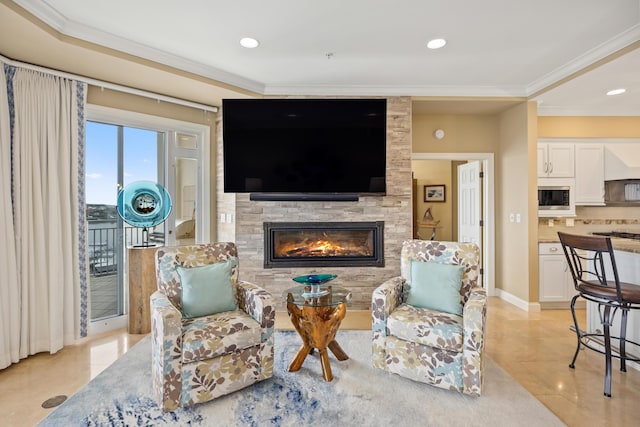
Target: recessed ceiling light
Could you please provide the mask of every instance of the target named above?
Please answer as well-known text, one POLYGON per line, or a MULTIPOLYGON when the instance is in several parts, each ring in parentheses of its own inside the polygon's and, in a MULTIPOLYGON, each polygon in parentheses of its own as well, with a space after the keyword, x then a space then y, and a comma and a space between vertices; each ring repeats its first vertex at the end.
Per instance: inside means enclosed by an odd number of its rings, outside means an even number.
POLYGON ((441 38, 431 40, 427 43, 427 47, 431 49, 437 49, 441 48, 447 44, 446 40, 441 38))
POLYGON ((607 94, 608 95, 618 95, 626 92, 626 89, 622 88, 618 89, 616 89, 608 91, 607 94))
POLYGON ((248 37, 247 37, 240 39, 240 45, 246 48, 255 48, 259 46, 259 41, 256 39, 248 37))

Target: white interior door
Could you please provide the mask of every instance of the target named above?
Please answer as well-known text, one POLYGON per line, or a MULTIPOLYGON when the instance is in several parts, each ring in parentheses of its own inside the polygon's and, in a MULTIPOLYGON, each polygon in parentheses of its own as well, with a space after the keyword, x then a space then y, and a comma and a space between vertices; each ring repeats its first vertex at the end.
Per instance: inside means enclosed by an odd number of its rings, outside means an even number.
MULTIPOLYGON (((465 164, 458 166, 458 231, 458 240, 462 242, 471 242, 477 244, 481 250, 480 259, 483 260, 482 251, 482 182, 481 178, 482 164, 480 161, 472 161, 465 164)), ((480 275, 480 284, 482 284, 482 275, 480 275)))

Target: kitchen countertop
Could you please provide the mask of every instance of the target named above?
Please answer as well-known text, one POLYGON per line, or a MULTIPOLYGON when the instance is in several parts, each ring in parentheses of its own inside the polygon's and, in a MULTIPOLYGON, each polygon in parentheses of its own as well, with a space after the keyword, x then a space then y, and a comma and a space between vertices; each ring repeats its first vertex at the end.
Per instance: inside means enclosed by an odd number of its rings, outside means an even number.
POLYGON ((538 243, 560 243, 559 238, 555 237, 556 238, 540 238, 538 239, 538 243))
MULTIPOLYGON (((614 250, 616 250, 634 253, 640 253, 640 241, 630 239, 620 238, 612 238, 611 240, 614 250)), ((541 243, 559 243, 559 238, 540 238, 538 242, 541 243)))

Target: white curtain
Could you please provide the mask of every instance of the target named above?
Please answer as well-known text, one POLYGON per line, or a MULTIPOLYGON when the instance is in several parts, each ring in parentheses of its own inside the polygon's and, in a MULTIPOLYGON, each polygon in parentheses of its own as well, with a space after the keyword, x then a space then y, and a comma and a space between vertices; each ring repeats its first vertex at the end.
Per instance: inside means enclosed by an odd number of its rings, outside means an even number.
MULTIPOLYGON (((10 331, 12 340, 0 349, 0 353, 10 355, 10 362, 15 362, 16 347, 13 338, 17 329, 19 340, 17 351, 19 359, 43 351, 54 353, 83 335, 82 326, 86 319, 86 291, 84 281, 83 247, 84 203, 82 199, 82 174, 79 168, 84 162, 80 143, 83 127, 84 85, 70 80, 24 68, 15 68, 9 82, 8 102, 13 120, 11 171, 12 190, 8 204, 5 193, 5 125, 2 126, 3 144, 2 196, 3 206, 13 206, 12 216, 3 215, 3 233, 13 227, 12 239, 7 239, 14 243, 14 261, 17 273, 16 280, 1 280, 2 293, 17 294, 17 301, 5 304, 3 300, 1 331, 10 331)), ((3 248, 10 249, 5 241, 3 248)))

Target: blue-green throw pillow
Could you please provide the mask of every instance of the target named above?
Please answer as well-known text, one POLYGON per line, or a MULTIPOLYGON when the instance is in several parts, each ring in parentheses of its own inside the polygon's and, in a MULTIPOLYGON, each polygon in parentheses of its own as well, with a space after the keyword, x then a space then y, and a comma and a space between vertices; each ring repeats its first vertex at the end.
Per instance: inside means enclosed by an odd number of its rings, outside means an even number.
POLYGON ((181 281, 181 296, 183 317, 188 318, 199 317, 237 309, 231 278, 232 269, 237 263, 236 258, 230 258, 226 261, 196 267, 186 268, 177 265, 176 269, 181 281))
POLYGON ((417 307, 441 311, 458 315, 462 315, 462 308, 460 292, 461 284, 464 271, 464 266, 412 260, 411 265, 411 279, 409 293, 407 297, 407 304, 417 307))

